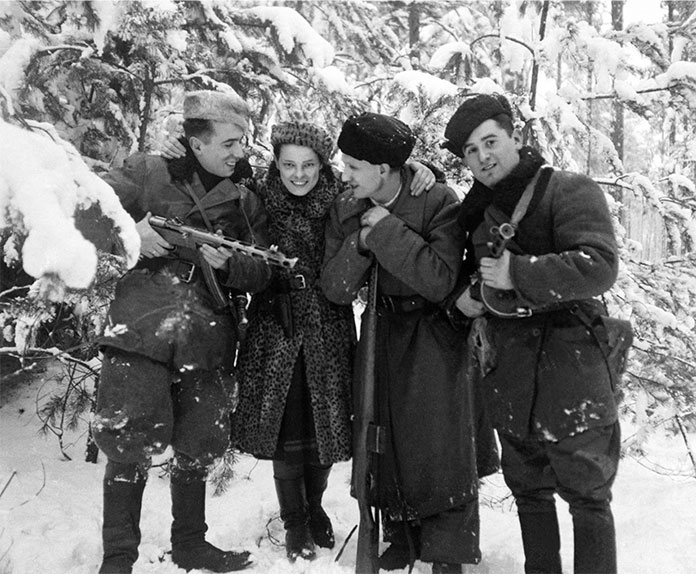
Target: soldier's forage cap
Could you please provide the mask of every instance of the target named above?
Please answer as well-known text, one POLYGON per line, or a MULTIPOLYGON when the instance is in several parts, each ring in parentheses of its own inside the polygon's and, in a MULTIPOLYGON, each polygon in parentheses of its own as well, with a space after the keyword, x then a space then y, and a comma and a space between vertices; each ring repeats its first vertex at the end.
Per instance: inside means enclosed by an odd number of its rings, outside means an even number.
POLYGON ((363 160, 376 165, 385 163, 393 167, 400 167, 406 162, 412 151, 416 141, 415 137, 409 126, 394 117, 373 113, 363 113, 346 120, 343 126, 337 142, 338 148, 345 154, 359 160, 363 160))
POLYGON ((290 121, 276 124, 271 128, 271 143, 274 147, 283 144, 292 144, 311 148, 320 156, 321 160, 324 164, 328 164, 329 160, 333 153, 334 145, 333 140, 326 130, 313 123, 309 122, 290 121))
POLYGON ((459 157, 463 157, 462 149, 475 129, 485 121, 502 114, 508 115, 512 120, 513 114, 510 105, 506 98, 499 94, 479 94, 465 100, 458 108, 449 121, 445 129, 445 141, 441 146, 459 157))
POLYGON ((199 119, 223 122, 231 122, 246 128, 250 112, 247 104, 242 98, 235 94, 209 90, 189 91, 185 96, 183 110, 184 119, 199 119))

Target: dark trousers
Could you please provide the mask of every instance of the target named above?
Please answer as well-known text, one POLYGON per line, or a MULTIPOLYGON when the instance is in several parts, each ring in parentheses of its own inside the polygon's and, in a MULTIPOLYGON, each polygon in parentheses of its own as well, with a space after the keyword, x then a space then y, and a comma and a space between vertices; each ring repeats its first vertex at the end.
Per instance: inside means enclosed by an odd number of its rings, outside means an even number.
POLYGON ((151 455, 162 453, 170 443, 178 455, 184 455, 205 467, 223 454, 229 444, 230 412, 228 381, 223 380, 219 372, 196 369, 180 372, 174 371, 166 365, 141 355, 110 348, 104 351, 97 398, 97 411, 93 428, 96 443, 112 462, 147 464, 151 455))
POLYGON ((574 534, 574 574, 613 574, 617 573, 615 531, 611 506, 611 489, 616 475, 620 452, 620 425, 616 423, 608 426, 593 428, 573 436, 553 442, 536 437, 521 439, 504 435, 500 436, 502 448, 502 467, 505 480, 514 495, 518 509, 525 555, 525 573, 561 573, 560 545, 554 495, 558 494, 568 503, 573 520, 574 534))

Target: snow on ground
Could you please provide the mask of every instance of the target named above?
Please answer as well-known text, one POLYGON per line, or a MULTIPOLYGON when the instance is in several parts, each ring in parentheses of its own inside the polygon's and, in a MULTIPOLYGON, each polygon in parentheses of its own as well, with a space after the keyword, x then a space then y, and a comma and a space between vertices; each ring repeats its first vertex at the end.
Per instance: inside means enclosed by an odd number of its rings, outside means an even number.
MULTIPOLYGON (((105 460, 101 455, 97 464, 84 463, 85 427, 65 438, 66 451, 74 460, 63 459, 55 436, 40 437, 35 405, 44 401, 51 386, 51 369, 39 375, 32 383, 12 390, 4 383, 0 397, 0 492, 0 556, 0 574, 96 574, 101 559, 101 484, 105 460)), ((685 574, 693 572, 696 561, 696 483, 683 440, 659 435, 649 442, 646 460, 624 459, 616 485, 614 506, 621 574, 685 574)), ((227 492, 218 497, 208 496, 208 539, 222 548, 252 549, 257 563, 246 572, 276 574, 350 574, 354 569, 356 534, 351 538, 337 563, 335 557, 358 518, 356 503, 348 495, 350 463, 336 464, 325 499, 325 506, 334 523, 338 543, 334 550, 319 549, 316 561, 288 564, 282 547, 283 529, 279 520, 270 463, 242 455, 236 467, 236 475, 227 492)), ((482 563, 470 571, 482 574, 523 573, 523 558, 515 511, 500 475, 487 479, 482 494, 482 563)), ((168 480, 153 469, 145 492, 141 525, 143 539, 134 574, 183 574, 168 558, 170 515, 168 480)), ((565 572, 572 572, 572 528, 565 503, 559 503, 565 572)), ((417 561, 414 574, 430 574, 430 566, 417 561)), ((689 436, 692 445, 696 445, 696 435, 689 436)))

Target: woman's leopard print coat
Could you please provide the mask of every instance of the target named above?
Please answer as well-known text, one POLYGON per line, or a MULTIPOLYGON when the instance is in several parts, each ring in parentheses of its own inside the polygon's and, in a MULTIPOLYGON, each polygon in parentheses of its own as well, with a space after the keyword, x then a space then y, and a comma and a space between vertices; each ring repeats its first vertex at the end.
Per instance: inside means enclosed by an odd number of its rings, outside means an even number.
POLYGON ((276 448, 294 365, 299 353, 303 353, 306 380, 310 395, 320 462, 326 464, 348 460, 351 455, 351 392, 352 370, 356 336, 352 307, 332 304, 325 298, 317 282, 324 254, 324 229, 330 206, 341 190, 340 180, 323 172, 315 188, 304 197, 293 196, 287 192, 276 169, 271 168, 267 177, 260 185, 258 190, 267 210, 270 240, 286 255, 299 258, 294 270, 274 269, 276 277, 282 279, 300 272, 310 279, 308 288, 289 292, 294 322, 294 335, 289 338, 277 320, 269 301, 272 290, 254 295, 249 310, 249 326, 239 359, 240 394, 234 417, 233 446, 262 458, 272 458, 276 448))

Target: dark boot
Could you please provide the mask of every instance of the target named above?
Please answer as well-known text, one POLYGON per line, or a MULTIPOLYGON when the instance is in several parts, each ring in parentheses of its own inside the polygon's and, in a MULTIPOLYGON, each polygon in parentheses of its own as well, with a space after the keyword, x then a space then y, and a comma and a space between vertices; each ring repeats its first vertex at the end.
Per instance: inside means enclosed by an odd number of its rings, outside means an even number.
POLYGON ((98 574, 130 574, 138 556, 138 548, 141 538, 141 533, 139 525, 143 493, 146 482, 146 477, 139 473, 136 465, 119 464, 108 461, 103 484, 103 526, 102 530, 103 548, 103 560, 98 574))
POLYGON ((555 511, 534 513, 528 512, 522 512, 518 514, 521 529, 525 558, 525 574, 561 574, 562 570, 560 554, 560 537, 557 516, 555 511))
POLYGON ((574 574, 617 574, 617 565, 615 528, 612 514, 608 504, 599 504, 598 508, 584 508, 580 510, 570 508, 573 516, 574 534, 574 574))
POLYGON ((328 484, 328 479, 332 466, 322 467, 311 465, 306 465, 304 471, 304 476, 309 512, 309 527, 314 541, 319 547, 332 549, 335 544, 335 538, 333 528, 330 520, 322 506, 322 498, 328 484))
POLYGON ((463 570, 461 564, 457 563, 433 562, 432 569, 432 574, 462 574, 463 570))
POLYGON ((310 531, 304 477, 301 476, 297 478, 275 479, 275 483, 280 509, 280 515, 286 530, 285 544, 288 558, 292 563, 299 557, 311 561, 315 556, 315 545, 310 531))
POLYGON ((189 472, 174 470, 171 476, 171 492, 173 521, 171 530, 172 560, 176 565, 188 571, 195 569, 206 569, 212 572, 221 573, 243 570, 251 564, 249 552, 224 551, 207 542, 205 538, 207 527, 205 520, 205 493, 206 485, 203 472, 189 472))
POLYGON ((407 545, 395 543, 391 543, 383 553, 379 556, 378 563, 380 570, 401 570, 409 566, 411 560, 411 556, 408 544, 407 545))

